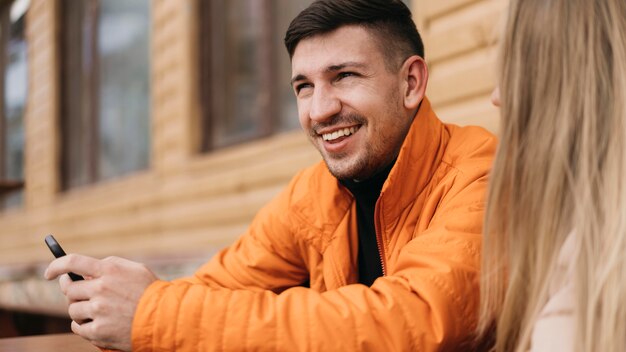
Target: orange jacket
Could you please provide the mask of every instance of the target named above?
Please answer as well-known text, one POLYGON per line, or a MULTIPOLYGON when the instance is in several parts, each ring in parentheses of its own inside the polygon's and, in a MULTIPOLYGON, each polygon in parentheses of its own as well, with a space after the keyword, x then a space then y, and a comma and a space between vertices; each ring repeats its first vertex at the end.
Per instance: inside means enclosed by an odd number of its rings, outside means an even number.
POLYGON ((357 283, 357 225, 355 203, 351 195, 329 172, 322 162, 298 174, 285 190, 259 212, 246 233, 234 244, 217 255, 192 277, 172 282, 158 281, 147 288, 137 308, 132 331, 133 351, 206 351, 210 350, 323 351, 404 351, 463 350, 463 344, 470 340, 476 323, 478 296, 478 275, 485 190, 496 142, 495 137, 481 128, 445 125, 440 122, 425 99, 404 143, 399 156, 384 185, 375 210, 379 246, 382 252, 384 275, 368 287, 357 283), (310 289, 298 286, 309 280, 310 289))

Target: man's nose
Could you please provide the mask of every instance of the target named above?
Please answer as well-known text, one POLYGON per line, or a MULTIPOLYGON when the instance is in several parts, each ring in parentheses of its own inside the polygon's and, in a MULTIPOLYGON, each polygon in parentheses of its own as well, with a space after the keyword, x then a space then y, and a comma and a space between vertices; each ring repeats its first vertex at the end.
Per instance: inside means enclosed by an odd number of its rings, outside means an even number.
POLYGON ((310 119, 317 122, 323 122, 339 113, 341 110, 341 101, 334 91, 332 87, 325 87, 317 87, 313 93, 310 109, 310 119))

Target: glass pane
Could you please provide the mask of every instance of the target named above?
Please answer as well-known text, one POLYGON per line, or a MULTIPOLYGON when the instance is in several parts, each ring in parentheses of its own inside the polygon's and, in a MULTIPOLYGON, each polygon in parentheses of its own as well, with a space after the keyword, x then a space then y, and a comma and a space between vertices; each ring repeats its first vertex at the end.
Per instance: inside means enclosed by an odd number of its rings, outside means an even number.
POLYGON ((220 0, 212 2, 211 13, 211 52, 212 92, 211 103, 212 108, 213 146, 221 146, 251 137, 258 133, 260 126, 261 103, 259 66, 260 42, 262 23, 258 8, 262 1, 256 0, 220 0))
MULTIPOLYGON (((6 136, 4 161, 5 165, 5 171, 2 178, 10 180, 24 180, 24 115, 28 90, 27 47, 24 33, 26 4, 23 0, 12 3, 7 48, 7 63, 4 82, 4 123, 6 136)), ((22 191, 13 193, 5 199, 5 205, 13 205, 21 203, 22 191)))
POLYGON ((98 179, 105 179, 148 167, 149 161, 150 109, 150 61, 149 57, 150 43, 150 0, 101 0, 100 5, 98 35, 99 73, 99 102, 98 106, 99 126, 99 156, 98 179))
POLYGON ((289 84, 291 73, 291 65, 283 43, 284 34, 292 18, 313 1, 311 0, 214 0, 201 13, 201 20, 209 23, 203 33, 205 41, 200 45, 207 45, 209 53, 203 53, 203 65, 207 65, 209 74, 203 77, 207 96, 205 106, 210 111, 205 117, 208 128, 206 148, 210 149, 244 141, 281 130, 293 129, 299 126, 296 110, 295 100, 289 84))
POLYGON ((273 35, 274 39, 274 48, 278 62, 278 66, 277 70, 278 76, 276 79, 279 98, 280 111, 279 130, 288 130, 300 127, 297 111, 296 100, 290 83, 291 75, 291 63, 287 52, 284 45, 284 38, 288 27, 292 20, 303 10, 314 1, 312 0, 278 0, 277 13, 277 32, 273 35))

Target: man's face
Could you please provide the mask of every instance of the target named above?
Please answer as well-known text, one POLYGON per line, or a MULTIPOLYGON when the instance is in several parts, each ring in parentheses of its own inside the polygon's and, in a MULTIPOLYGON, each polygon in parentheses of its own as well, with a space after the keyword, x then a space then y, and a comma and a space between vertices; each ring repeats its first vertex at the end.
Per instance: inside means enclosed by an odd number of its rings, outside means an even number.
POLYGON ((357 26, 343 26, 333 32, 304 39, 297 45, 292 60, 292 85, 296 94, 300 123, 314 145, 318 149, 332 174, 339 179, 363 180, 369 178, 392 162, 396 157, 410 126, 414 113, 405 109, 403 103, 401 69, 394 73, 388 71, 383 54, 372 36, 367 30, 357 26))

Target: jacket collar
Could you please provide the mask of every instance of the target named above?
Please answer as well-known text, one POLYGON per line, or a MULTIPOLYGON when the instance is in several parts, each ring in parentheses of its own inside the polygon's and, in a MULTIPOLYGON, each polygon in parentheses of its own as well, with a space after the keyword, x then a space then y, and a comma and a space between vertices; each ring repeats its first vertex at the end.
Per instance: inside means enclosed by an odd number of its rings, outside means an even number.
POLYGON ((415 197, 422 193, 433 176, 435 171, 441 162, 449 136, 444 126, 435 114, 428 99, 425 96, 414 119, 407 135, 402 145, 396 162, 383 186, 378 206, 383 216, 389 220, 395 219, 408 206, 415 202, 415 197))

